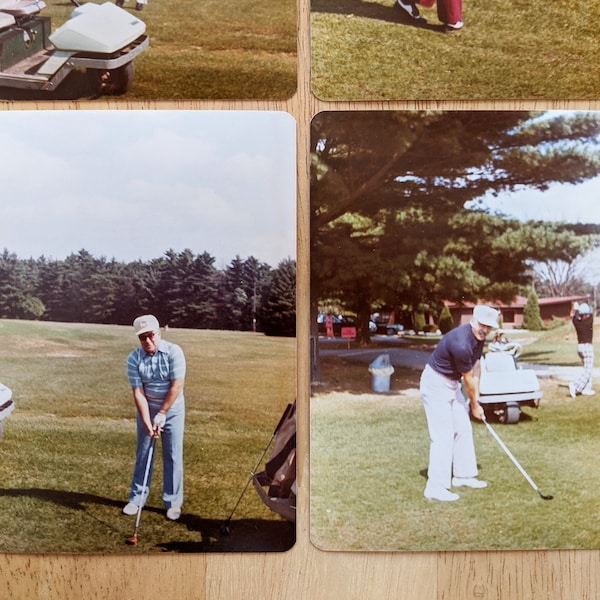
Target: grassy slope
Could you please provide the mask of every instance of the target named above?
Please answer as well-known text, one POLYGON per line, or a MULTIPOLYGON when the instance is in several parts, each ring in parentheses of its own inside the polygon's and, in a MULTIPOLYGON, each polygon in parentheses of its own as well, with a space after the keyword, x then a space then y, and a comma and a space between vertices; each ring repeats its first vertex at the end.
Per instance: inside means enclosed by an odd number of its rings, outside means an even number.
POLYGON ((4 423, 4 436, 0 442, 0 510, 4 517, 0 535, 0 552, 89 552, 224 551, 250 549, 283 550, 293 542, 293 528, 265 506, 252 487, 247 491, 232 521, 234 535, 222 539, 218 529, 231 512, 287 403, 295 398, 295 340, 232 332, 171 330, 163 337, 181 345, 187 357, 185 462, 186 466, 186 497, 180 522, 166 522, 160 491, 162 481, 160 460, 156 464, 155 478, 140 529, 140 544, 135 548, 124 546, 125 539, 133 533, 134 520, 119 513, 127 498, 134 459, 135 411, 125 374, 125 358, 136 342, 129 327, 0 321, 0 380, 12 389, 16 410, 4 423))
MULTIPOLYGON (((285 99, 296 91, 296 10, 294 1, 244 0, 151 0, 141 13, 133 10, 134 0, 127 0, 125 7, 145 22, 150 40, 150 48, 135 60, 136 76, 132 89, 121 99, 158 100, 203 99, 285 99)), ((42 14, 53 17, 53 29, 65 21, 74 7, 70 2, 48 2, 48 7, 42 14)))
POLYGON ((312 46, 313 90, 320 99, 382 100, 473 99, 558 99, 597 98, 600 82, 600 64, 597 59, 597 24, 600 20, 600 3, 588 2, 575 7, 565 0, 515 0, 507 3, 494 0, 466 0, 464 4, 465 29, 458 35, 440 34, 435 8, 421 10, 431 27, 423 30, 403 23, 393 8, 393 0, 312 0, 312 46))
MULTIPOLYGON (((366 392, 369 376, 364 366, 330 361, 323 368, 334 389, 317 392, 311 400, 311 540, 319 547, 330 550, 405 550, 409 551, 568 548, 597 548, 600 543, 600 526, 597 519, 597 491, 600 486, 600 477, 591 466, 600 449, 597 426, 600 415, 599 396, 571 399, 562 381, 550 378, 540 380, 545 394, 539 409, 524 408, 521 422, 510 426, 494 425, 496 431, 543 492, 554 495, 554 501, 545 501, 540 498, 481 424, 474 424, 474 434, 481 477, 491 484, 486 490, 461 490, 459 503, 427 502, 423 497, 428 457, 428 432, 418 388, 418 373, 398 368, 392 384, 392 395, 378 395, 366 392), (344 392, 341 385, 344 380, 355 382, 363 391, 356 390, 352 382, 344 392)), ((565 329, 561 328, 544 334, 527 348, 523 360, 575 366, 579 364, 575 351, 573 335, 565 341, 565 329)))

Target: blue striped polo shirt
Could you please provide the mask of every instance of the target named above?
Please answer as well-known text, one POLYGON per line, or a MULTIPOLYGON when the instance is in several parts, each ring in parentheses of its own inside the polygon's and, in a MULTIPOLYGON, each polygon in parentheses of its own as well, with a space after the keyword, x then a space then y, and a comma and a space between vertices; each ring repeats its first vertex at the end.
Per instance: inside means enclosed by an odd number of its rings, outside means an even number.
MULTIPOLYGON (((156 354, 149 354, 140 346, 130 353, 127 360, 127 377, 132 388, 143 387, 145 396, 149 402, 162 403, 168 392, 172 381, 185 378, 186 370, 186 363, 184 353, 178 345, 161 339, 156 354)), ((182 391, 176 402, 182 401, 183 397, 182 391)))

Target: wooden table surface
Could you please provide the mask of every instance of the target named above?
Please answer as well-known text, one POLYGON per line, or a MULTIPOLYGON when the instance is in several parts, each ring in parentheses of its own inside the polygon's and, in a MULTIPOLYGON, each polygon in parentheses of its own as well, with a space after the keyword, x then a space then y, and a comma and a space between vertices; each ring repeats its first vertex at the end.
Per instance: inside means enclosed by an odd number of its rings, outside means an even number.
MULTIPOLYGON (((309 537, 308 395, 309 319, 308 292, 309 124, 314 115, 322 110, 391 109, 573 109, 600 109, 600 101, 545 103, 539 101, 479 102, 321 102, 310 91, 310 67, 309 0, 298 0, 299 43, 298 91, 291 99, 279 101, 187 101, 183 103, 128 103, 105 101, 51 104, 50 108, 88 109, 161 108, 216 110, 277 110, 290 112, 297 120, 298 192, 298 400, 298 508, 297 543, 288 553, 206 554, 151 556, 60 556, 0 555, 0 600, 234 600, 239 599, 372 600, 596 600, 600 599, 600 551, 441 552, 437 553, 323 553, 312 546, 309 537)), ((49 108, 48 103, 1 104, 4 110, 49 108)))

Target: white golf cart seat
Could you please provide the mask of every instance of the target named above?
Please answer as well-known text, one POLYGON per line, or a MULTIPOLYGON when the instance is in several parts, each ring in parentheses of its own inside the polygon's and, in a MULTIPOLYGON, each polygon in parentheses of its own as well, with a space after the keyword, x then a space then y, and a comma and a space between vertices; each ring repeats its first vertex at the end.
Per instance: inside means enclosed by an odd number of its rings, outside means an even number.
POLYGON ((6 29, 7 28, 15 24, 15 17, 7 13, 0 12, 0 30, 6 29))
POLYGON ((0 12, 16 17, 33 15, 39 13, 46 5, 43 0, 0 0, 0 12))
POLYGON ((489 352, 481 360, 480 399, 484 402, 504 402, 508 400, 519 401, 538 398, 542 396, 539 380, 533 370, 518 368, 514 356, 501 352, 489 352))

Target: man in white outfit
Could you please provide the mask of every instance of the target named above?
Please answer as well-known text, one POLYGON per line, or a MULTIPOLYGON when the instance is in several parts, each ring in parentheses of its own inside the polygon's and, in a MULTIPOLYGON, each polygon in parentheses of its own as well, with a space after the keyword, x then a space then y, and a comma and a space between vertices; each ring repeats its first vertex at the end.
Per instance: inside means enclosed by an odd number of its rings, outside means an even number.
POLYGON ((484 413, 479 401, 480 360, 487 335, 498 326, 499 311, 484 305, 476 305, 471 322, 453 329, 444 336, 432 354, 421 376, 420 391, 423 399, 430 437, 428 479, 424 494, 427 499, 443 501, 454 501, 459 499, 458 494, 450 491, 451 487, 485 488, 487 483, 477 478, 478 472, 469 411, 475 419, 483 420, 484 413), (468 397, 468 403, 462 392, 461 383, 463 381, 468 397))

